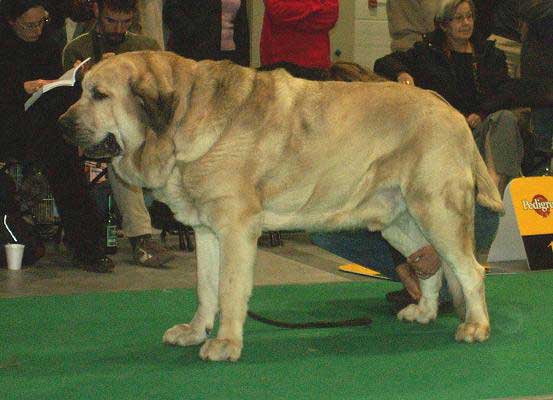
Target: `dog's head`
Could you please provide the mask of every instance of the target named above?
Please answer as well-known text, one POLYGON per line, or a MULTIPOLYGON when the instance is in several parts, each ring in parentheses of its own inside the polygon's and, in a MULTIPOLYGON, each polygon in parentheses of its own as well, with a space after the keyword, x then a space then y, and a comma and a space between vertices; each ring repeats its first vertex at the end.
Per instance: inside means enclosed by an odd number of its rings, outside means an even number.
POLYGON ((172 121, 177 100, 174 90, 171 62, 172 55, 167 53, 145 52, 133 52, 110 57, 93 67, 86 75, 82 83, 82 97, 64 113, 59 120, 65 131, 66 138, 71 142, 85 149, 85 155, 94 158, 102 158, 120 156, 131 153, 142 146, 150 134, 157 138, 166 134, 172 121))

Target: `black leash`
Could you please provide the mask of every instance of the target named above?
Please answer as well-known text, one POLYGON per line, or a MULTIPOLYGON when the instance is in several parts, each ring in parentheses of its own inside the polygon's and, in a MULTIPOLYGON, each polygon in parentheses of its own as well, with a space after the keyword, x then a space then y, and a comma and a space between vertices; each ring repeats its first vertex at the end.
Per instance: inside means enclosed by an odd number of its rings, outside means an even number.
POLYGON ((368 318, 364 318, 338 321, 319 321, 299 323, 293 323, 269 319, 251 311, 247 311, 247 315, 252 319, 266 324, 283 328, 296 329, 328 328, 346 327, 363 326, 369 326, 372 322, 372 320, 368 318))

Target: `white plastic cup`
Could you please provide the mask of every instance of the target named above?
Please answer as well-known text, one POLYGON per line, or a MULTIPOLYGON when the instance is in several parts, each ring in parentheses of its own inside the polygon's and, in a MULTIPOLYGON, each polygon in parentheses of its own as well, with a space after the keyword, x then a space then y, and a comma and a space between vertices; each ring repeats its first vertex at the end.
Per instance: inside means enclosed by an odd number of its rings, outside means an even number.
POLYGON ((20 270, 21 268, 25 245, 19 244, 6 244, 5 247, 8 269, 11 270, 20 270))

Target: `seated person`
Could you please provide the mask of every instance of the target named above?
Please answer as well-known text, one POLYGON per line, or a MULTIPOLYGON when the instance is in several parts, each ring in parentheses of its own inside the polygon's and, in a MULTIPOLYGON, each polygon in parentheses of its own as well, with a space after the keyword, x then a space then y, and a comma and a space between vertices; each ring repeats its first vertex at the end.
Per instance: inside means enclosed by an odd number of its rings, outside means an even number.
POLYGON ((479 40, 473 36, 475 14, 472 0, 449 0, 444 3, 435 18, 436 29, 406 52, 396 52, 375 61, 375 72, 402 83, 436 91, 463 114, 473 131, 474 136, 491 176, 502 193, 511 178, 519 176, 523 153, 523 145, 514 113, 506 109, 515 106, 528 105, 539 100, 539 93, 516 91, 519 83, 508 76, 505 54, 494 46, 494 42, 479 40))
MULTIPOLYGON (((355 263, 378 271, 384 276, 396 281, 401 281, 404 286, 403 290, 388 293, 386 297, 392 305, 393 312, 397 312, 420 299, 421 294, 418 280, 427 278, 433 275, 440 266, 440 259, 431 246, 423 247, 408 257, 404 257, 384 240, 379 232, 371 232, 366 229, 361 229, 354 231, 328 232, 313 233, 309 235, 314 244, 341 257, 345 258, 355 263)), ((475 247, 476 253, 487 253, 495 237, 499 223, 499 215, 477 204, 475 210, 475 247)), ((450 299, 445 284, 440 294, 440 302, 445 303, 450 299)))
MULTIPOLYGON (((76 38, 67 44, 63 51, 63 66, 66 71, 90 56, 94 63, 107 56, 131 51, 144 50, 160 50, 159 45, 151 38, 127 31, 131 25, 136 8, 136 0, 97 0, 93 5, 93 11, 96 17, 96 24, 92 30, 76 38)), ((119 210, 123 220, 123 230, 131 243, 135 262, 148 267, 159 267, 172 259, 173 255, 157 242, 152 239, 152 229, 150 215, 145 205, 142 188, 129 185, 121 180, 114 172, 110 165, 108 169, 108 178, 119 210)))
POLYGON ((29 96, 50 80, 55 79, 61 75, 61 48, 43 32, 49 16, 41 0, 3 0, 1 4, 0 39, 0 113, 2 117, 0 124, 0 158, 20 160, 31 158, 40 162, 49 182, 61 219, 65 234, 64 242, 72 254, 73 265, 82 269, 95 272, 108 272, 114 269, 114 264, 105 254, 102 221, 89 194, 85 176, 75 147, 64 142, 57 125, 57 116, 64 112, 69 101, 75 101, 78 97, 71 91, 53 90, 43 95, 28 112, 24 112, 24 104, 29 96))
MULTIPOLYGON (((388 293, 387 298, 392 304, 395 313, 408 305, 417 301, 421 295, 418 280, 427 278, 433 275, 440 266, 440 261, 438 256, 431 246, 424 247, 408 257, 407 259, 385 241, 379 232, 371 232, 366 229, 347 231, 310 233, 310 237, 313 243, 331 252, 358 264, 377 270, 383 275, 393 280, 403 282, 405 289, 400 291, 388 293)), ((499 224, 499 215, 477 204, 475 208, 475 246, 477 252, 487 252, 492 244, 499 224)), ((321 80, 331 80, 351 82, 358 81, 371 82, 382 81, 383 78, 354 63, 342 62, 336 62, 327 70, 321 71, 321 80)), ((291 63, 280 63, 272 67, 285 68, 291 75, 304 79, 315 79, 310 69, 303 68, 291 63)), ((444 284, 439 298, 442 303, 448 300, 447 288, 444 284)), ((269 69, 263 66, 262 70, 269 69)))

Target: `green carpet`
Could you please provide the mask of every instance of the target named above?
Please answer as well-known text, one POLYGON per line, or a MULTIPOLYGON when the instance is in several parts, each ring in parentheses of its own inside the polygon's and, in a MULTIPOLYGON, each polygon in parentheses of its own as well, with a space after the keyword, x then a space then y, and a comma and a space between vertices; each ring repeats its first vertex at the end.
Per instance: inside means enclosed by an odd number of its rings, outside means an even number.
POLYGON ((427 326, 399 322, 389 313, 384 297, 385 292, 399 288, 398 284, 386 282, 328 284, 309 286, 280 286, 256 288, 251 303, 252 309, 266 316, 291 321, 350 318, 371 316, 374 322, 370 327, 317 330, 284 330, 248 320, 245 329, 245 348, 239 363, 213 363, 200 361, 197 348, 175 348, 162 345, 161 338, 166 329, 176 323, 188 321, 193 314, 195 303, 194 290, 165 290, 6 299, 0 300, 0 399, 304 399, 481 399, 553 394, 553 272, 546 271, 518 275, 490 276, 487 281, 488 304, 492 321, 492 337, 487 343, 472 345, 455 343, 453 337, 458 321, 453 314, 442 316, 427 326))

